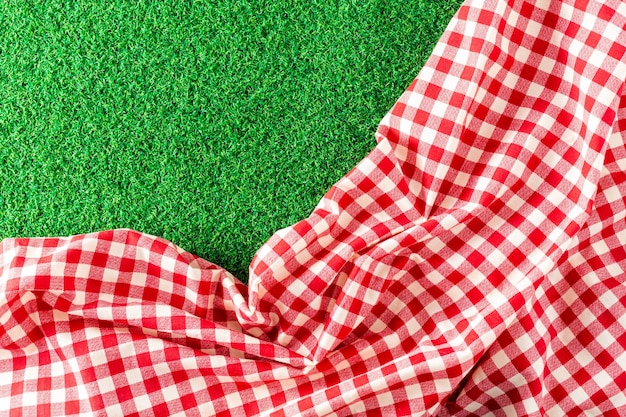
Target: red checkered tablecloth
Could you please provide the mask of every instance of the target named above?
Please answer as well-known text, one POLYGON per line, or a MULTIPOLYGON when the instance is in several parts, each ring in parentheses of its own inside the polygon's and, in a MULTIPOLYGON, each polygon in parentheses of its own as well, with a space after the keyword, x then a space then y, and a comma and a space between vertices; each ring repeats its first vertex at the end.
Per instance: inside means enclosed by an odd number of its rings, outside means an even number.
POLYGON ((454 17, 423 70, 382 121, 376 135, 378 143, 371 153, 329 191, 308 218, 275 234, 254 256, 247 287, 226 271, 162 239, 130 230, 114 230, 62 238, 5 239, 0 252, 0 416, 70 415, 273 415, 277 416, 420 415, 626 416, 626 2, 615 0, 468 0, 454 17))

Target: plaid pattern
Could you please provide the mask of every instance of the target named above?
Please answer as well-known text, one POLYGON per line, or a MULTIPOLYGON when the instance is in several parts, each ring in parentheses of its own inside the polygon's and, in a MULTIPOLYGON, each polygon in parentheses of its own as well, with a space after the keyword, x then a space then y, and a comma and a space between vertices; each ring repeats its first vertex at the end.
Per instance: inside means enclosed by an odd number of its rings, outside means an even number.
POLYGON ((468 0, 458 11, 423 70, 379 125, 376 148, 326 194, 309 218, 276 233, 253 258, 248 288, 222 269, 159 238, 127 229, 62 238, 4 239, 0 255, 0 415, 331 415, 626 415, 626 89, 626 2, 587 0, 468 0))

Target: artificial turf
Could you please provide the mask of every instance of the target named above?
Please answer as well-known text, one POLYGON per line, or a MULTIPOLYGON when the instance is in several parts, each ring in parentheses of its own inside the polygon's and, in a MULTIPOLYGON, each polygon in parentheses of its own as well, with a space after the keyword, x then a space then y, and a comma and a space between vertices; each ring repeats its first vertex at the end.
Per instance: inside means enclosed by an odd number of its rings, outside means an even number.
POLYGON ((353 167, 375 145, 374 132, 379 121, 419 71, 461 1, 457 0, 313 1, 267 0, 184 1, 2 0, 0 8, 0 237, 71 235, 124 226, 167 238, 185 249, 221 265, 246 282, 247 267, 255 251, 272 233, 307 216, 327 189, 353 167))

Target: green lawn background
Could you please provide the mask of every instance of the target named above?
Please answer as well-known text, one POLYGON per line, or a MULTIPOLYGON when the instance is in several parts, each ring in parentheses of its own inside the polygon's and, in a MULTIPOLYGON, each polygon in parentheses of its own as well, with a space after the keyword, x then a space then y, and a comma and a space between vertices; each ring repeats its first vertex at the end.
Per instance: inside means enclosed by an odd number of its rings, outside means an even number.
POLYGON ((373 134, 379 121, 416 75, 461 2, 457 1, 236 1, 45 1, 5 0, 0 3, 0 237, 71 235, 124 226, 164 237, 188 250, 219 264, 246 281, 248 264, 256 250, 277 230, 306 217, 329 187, 346 173, 375 145, 373 134))

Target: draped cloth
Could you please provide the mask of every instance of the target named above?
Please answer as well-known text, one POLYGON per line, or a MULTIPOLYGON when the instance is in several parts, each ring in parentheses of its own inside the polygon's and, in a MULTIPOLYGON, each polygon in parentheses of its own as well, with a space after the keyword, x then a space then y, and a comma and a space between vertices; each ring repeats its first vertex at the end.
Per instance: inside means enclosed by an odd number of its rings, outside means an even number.
POLYGON ((226 271, 162 239, 125 228, 62 238, 16 238, 3 240, 0 255, 0 415, 276 415, 416 415, 626 415, 626 2, 615 0, 467 0, 458 11, 418 76, 380 123, 373 151, 328 191, 308 218, 278 232, 259 249, 251 263, 248 287, 226 271))

